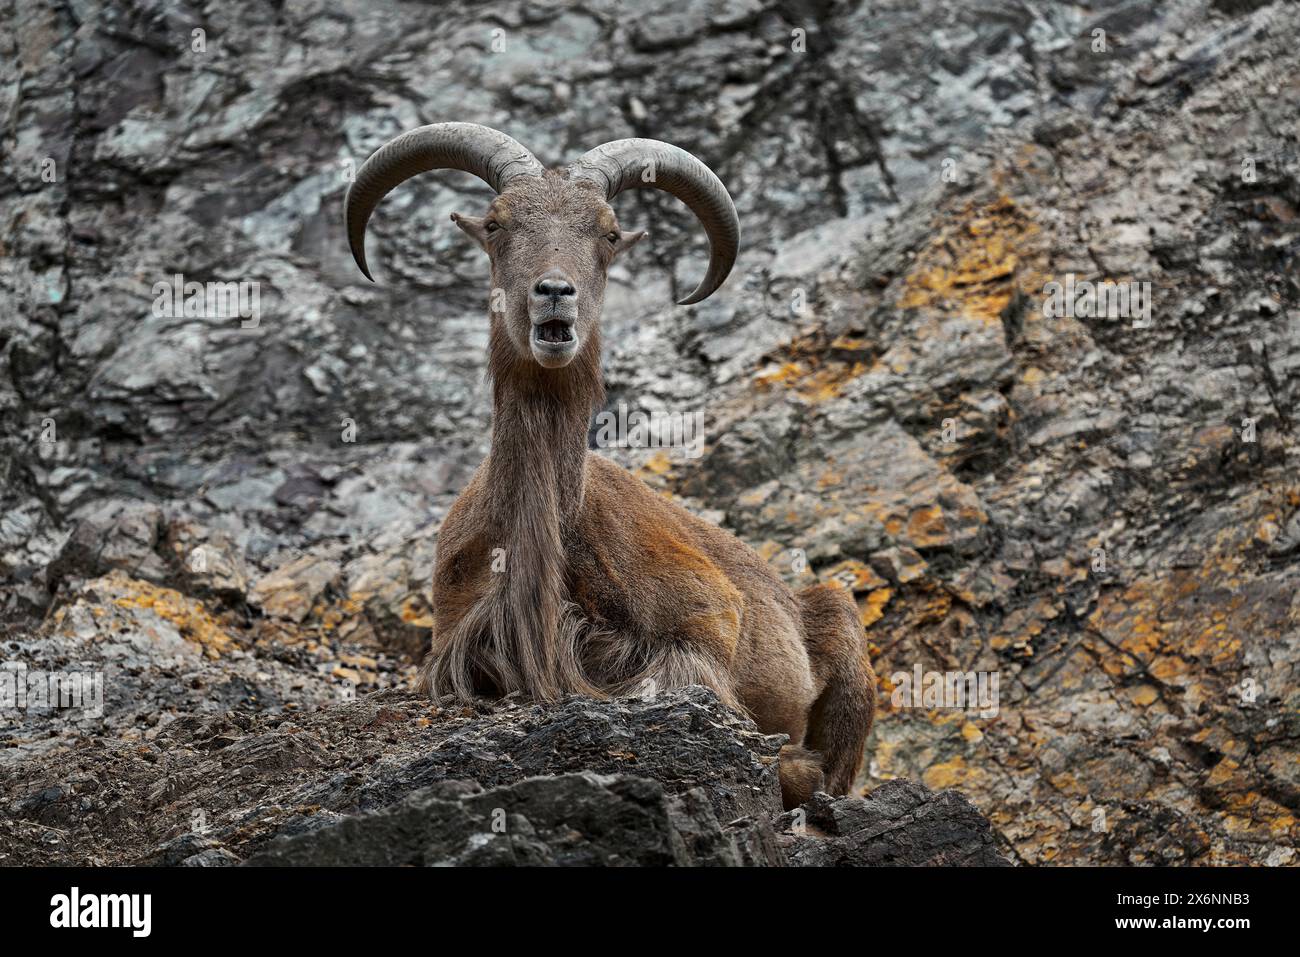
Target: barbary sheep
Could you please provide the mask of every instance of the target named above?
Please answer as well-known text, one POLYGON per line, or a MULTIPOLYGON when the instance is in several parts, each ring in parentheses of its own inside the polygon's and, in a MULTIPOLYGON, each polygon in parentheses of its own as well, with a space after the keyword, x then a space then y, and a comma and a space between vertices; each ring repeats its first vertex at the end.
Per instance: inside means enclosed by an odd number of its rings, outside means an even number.
POLYGON ((489 256, 493 292, 489 314, 489 368, 495 401, 490 453, 448 513, 440 531, 433 582, 436 627, 422 682, 435 696, 502 696, 515 691, 544 702, 572 692, 599 696, 703 684, 765 731, 789 735, 779 767, 784 802, 793 807, 819 788, 845 794, 858 772, 875 708, 875 680, 852 594, 837 584, 815 585, 794 593, 758 555, 736 538, 661 496, 612 461, 587 449, 591 414, 603 404, 600 321, 609 265, 646 235, 621 229, 609 202, 629 188, 658 188, 686 203, 705 230, 712 250, 705 278, 680 304, 699 303, 724 283, 739 249, 739 223, 731 197, 714 173, 695 157, 667 142, 628 138, 600 145, 563 170, 547 170, 527 149, 505 134, 473 123, 438 123, 411 130, 387 142, 360 167, 345 199, 345 226, 354 259, 370 279, 364 248, 367 220, 384 195, 425 170, 456 169, 476 174, 497 192, 484 217, 451 217, 489 256))

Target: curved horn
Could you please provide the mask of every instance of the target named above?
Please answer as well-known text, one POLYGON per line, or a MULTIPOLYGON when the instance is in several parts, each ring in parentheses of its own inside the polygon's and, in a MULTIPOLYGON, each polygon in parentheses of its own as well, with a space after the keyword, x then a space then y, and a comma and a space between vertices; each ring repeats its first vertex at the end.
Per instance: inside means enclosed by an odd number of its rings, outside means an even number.
POLYGON ((532 153, 508 135, 478 124, 449 122, 422 126, 395 137, 370 156, 358 171, 345 196, 344 220, 351 251, 362 273, 373 282, 365 256, 365 229, 370 215, 386 194, 411 177, 435 169, 456 169, 473 173, 499 193, 511 179, 521 175, 541 176, 544 168, 532 153))
POLYGON ((601 186, 609 200, 628 188, 657 188, 675 196, 690 208, 706 231, 711 249, 708 271, 696 289, 677 304, 684 305, 699 302, 714 292, 727 277, 735 261, 739 247, 739 220, 732 200, 723 184, 707 166, 693 155, 668 143, 651 139, 631 138, 608 142, 586 153, 569 167, 570 177, 590 180, 601 186))

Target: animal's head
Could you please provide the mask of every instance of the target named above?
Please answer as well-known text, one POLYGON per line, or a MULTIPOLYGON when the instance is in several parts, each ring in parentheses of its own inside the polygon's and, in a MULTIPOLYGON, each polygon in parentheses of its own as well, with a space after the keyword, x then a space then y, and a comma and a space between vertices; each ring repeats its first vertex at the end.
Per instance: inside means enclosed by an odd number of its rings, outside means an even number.
POLYGON ((402 182, 424 171, 450 168, 475 173, 498 193, 482 218, 454 213, 451 218, 487 252, 491 262, 493 290, 490 302, 494 332, 502 334, 519 356, 551 369, 569 365, 585 343, 595 343, 608 269, 613 260, 646 235, 621 229, 609 202, 626 188, 657 188, 676 196, 693 211, 708 236, 711 251, 708 269, 698 288, 679 304, 701 302, 721 285, 733 265, 739 245, 739 223, 731 198, 718 178, 699 160, 681 149, 656 140, 628 139, 610 142, 591 151, 562 171, 546 171, 533 154, 507 135, 476 124, 444 123, 421 127, 396 137, 371 156, 358 172, 345 198, 345 225, 354 259, 369 279, 364 246, 367 219, 384 196, 402 182))

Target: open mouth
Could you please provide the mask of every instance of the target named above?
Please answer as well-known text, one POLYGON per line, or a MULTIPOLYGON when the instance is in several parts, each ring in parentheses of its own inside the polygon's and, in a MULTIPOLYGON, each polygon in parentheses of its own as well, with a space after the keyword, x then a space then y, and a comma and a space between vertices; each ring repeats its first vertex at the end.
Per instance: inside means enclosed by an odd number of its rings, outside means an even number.
POLYGON ((547 321, 533 324, 531 335, 531 345, 533 356, 540 365, 547 368, 557 368, 567 365, 577 353, 579 342, 572 323, 558 318, 547 321))
POLYGON ((554 320, 534 326, 534 339, 540 343, 553 344, 562 344, 575 341, 571 324, 561 320, 554 320))

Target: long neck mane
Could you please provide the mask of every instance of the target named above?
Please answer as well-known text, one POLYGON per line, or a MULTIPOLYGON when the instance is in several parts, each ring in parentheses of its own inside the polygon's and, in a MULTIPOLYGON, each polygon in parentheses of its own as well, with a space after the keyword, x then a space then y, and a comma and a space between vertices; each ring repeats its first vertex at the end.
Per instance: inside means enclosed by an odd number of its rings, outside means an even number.
POLYGON ((590 342, 567 368, 549 371, 533 363, 521 361, 494 343, 489 370, 493 381, 494 405, 491 452, 488 461, 489 492, 492 517, 503 533, 517 527, 520 519, 554 518, 559 526, 567 525, 579 512, 584 488, 588 428, 594 407, 604 399, 598 362, 599 346, 590 342))
POLYGON ((585 486, 588 425, 594 406, 603 400, 598 341, 588 341, 570 365, 553 371, 520 359, 501 333, 493 336, 490 363, 494 392, 492 446, 487 467, 487 489, 491 534, 505 550, 503 571, 489 595, 499 683, 503 691, 522 690, 535 699, 548 700, 577 690, 592 693, 576 657, 578 636, 566 613, 564 537, 581 510, 585 486))

